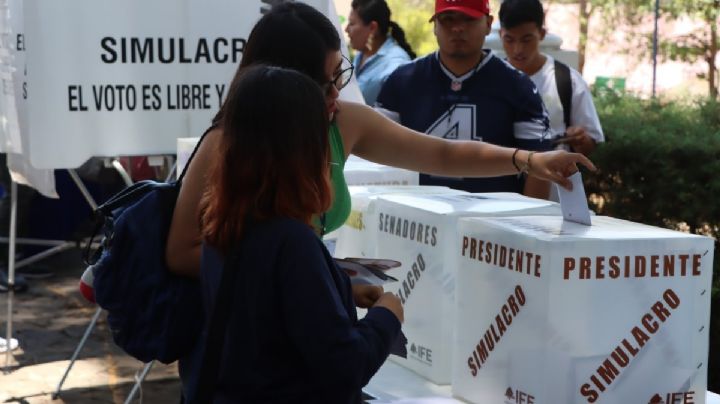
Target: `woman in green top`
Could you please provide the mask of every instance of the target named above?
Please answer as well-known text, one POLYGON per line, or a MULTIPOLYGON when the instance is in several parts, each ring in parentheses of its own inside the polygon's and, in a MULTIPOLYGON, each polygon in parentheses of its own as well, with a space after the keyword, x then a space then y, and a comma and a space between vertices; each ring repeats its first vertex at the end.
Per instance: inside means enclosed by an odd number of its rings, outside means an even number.
MULTIPOLYGON (((509 175, 523 170, 538 178, 553 181, 565 187, 571 186, 566 177, 576 170, 577 162, 594 169, 592 163, 580 154, 556 151, 533 154, 527 151, 501 147, 477 141, 448 141, 413 131, 393 122, 365 105, 339 101, 339 92, 349 81, 352 74, 352 65, 341 56, 339 36, 334 26, 322 13, 302 3, 287 3, 275 7, 258 21, 249 36, 238 72, 255 62, 295 69, 304 73, 320 84, 325 92, 328 111, 332 122, 330 137, 332 152, 332 180, 335 195, 333 206, 324 216, 324 230, 328 232, 340 227, 350 212, 350 198, 342 172, 345 161, 350 153, 378 163, 436 175, 472 177, 509 175)), ((194 276, 198 275, 200 264, 199 202, 204 190, 205 176, 211 159, 215 158, 220 136, 218 128, 208 133, 189 165, 177 202, 166 248, 166 259, 170 269, 179 274, 194 276)), ((373 287, 353 289, 354 300, 361 307, 369 307, 380 295, 380 290, 373 287)))

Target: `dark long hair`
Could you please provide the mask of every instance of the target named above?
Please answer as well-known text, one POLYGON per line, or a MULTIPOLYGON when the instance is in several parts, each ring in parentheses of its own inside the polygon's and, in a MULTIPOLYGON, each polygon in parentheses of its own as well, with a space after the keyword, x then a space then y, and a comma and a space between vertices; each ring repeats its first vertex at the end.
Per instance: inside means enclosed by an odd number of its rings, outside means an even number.
POLYGON ((295 218, 309 225, 313 216, 327 211, 331 204, 332 196, 329 173, 328 115, 324 96, 319 85, 305 75, 294 70, 261 65, 247 67, 233 80, 223 107, 226 112, 218 123, 223 133, 207 178, 207 186, 200 203, 201 215, 201 230, 204 241, 226 253, 241 234, 246 219, 259 221, 277 217, 295 218))
MULTIPOLYGON (((340 50, 340 40, 337 30, 327 17, 311 6, 301 3, 285 3, 274 7, 257 22, 251 32, 243 52, 242 60, 235 74, 235 81, 242 70, 251 65, 259 63, 293 69, 305 74, 318 83, 322 83, 328 80, 325 70, 325 63, 328 53, 340 50)), ((213 121, 219 121, 225 113, 222 107, 213 121)))
POLYGON ((356 12, 366 25, 375 20, 378 24, 379 30, 386 38, 389 34, 398 44, 412 59, 416 59, 416 55, 407 41, 403 29, 395 22, 391 20, 391 12, 385 0, 353 0, 351 4, 352 9, 356 12))
POLYGON ((499 18, 502 28, 511 29, 523 24, 530 22, 534 23, 541 30, 544 25, 545 13, 542 4, 539 0, 506 0, 502 2, 499 12, 499 18))

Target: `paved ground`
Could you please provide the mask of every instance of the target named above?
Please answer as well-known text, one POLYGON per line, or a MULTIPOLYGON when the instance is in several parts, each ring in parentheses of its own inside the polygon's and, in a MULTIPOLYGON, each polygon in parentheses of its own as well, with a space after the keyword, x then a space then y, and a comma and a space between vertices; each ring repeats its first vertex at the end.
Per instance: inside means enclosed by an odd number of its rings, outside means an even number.
MULTIPOLYGON (((29 280, 30 287, 28 291, 15 295, 13 310, 14 315, 13 336, 19 340, 21 347, 13 352, 14 356, 11 360, 12 371, 0 374, 0 402, 21 403, 123 403, 133 385, 136 373, 142 369, 143 364, 125 354, 114 345, 104 321, 104 314, 79 356, 65 383, 59 399, 52 401, 51 396, 62 376, 71 356, 96 310, 95 306, 85 301, 78 292, 77 283, 84 268, 79 250, 74 249, 43 261, 44 265, 53 268, 54 276, 40 280, 29 280)), ((180 387, 175 365, 166 366, 158 364, 154 366, 142 390, 142 401, 146 403, 178 403, 180 387)), ((0 336, 6 337, 7 294, 0 294, 0 336)), ((6 366, 6 355, 0 353, 0 369, 6 366)))

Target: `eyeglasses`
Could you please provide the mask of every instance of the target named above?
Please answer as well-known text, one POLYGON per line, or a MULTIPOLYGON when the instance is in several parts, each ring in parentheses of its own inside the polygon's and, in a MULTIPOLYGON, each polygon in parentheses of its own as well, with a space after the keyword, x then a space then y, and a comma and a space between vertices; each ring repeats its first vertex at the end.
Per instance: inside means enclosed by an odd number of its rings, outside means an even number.
POLYGON ((348 58, 343 55, 343 60, 341 66, 342 70, 335 75, 333 79, 323 84, 322 87, 326 95, 329 95, 332 91, 333 85, 338 92, 348 85, 353 75, 354 70, 354 66, 348 58))

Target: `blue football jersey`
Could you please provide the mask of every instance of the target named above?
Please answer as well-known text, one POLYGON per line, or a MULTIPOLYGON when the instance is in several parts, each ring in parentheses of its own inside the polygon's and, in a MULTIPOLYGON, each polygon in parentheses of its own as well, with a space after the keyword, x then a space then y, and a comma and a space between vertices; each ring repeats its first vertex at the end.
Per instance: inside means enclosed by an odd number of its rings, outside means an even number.
MULTIPOLYGON (((476 68, 462 76, 456 76, 441 64, 437 52, 400 67, 387 79, 377 99, 376 108, 408 128, 446 139, 483 141, 501 146, 541 151, 553 149, 549 134, 549 122, 547 113, 537 89, 529 77, 495 56, 488 50, 485 57, 476 68)), ((522 176, 514 175, 491 178, 451 178, 421 174, 420 183, 424 185, 442 185, 473 192, 522 192, 524 183, 522 176)))

